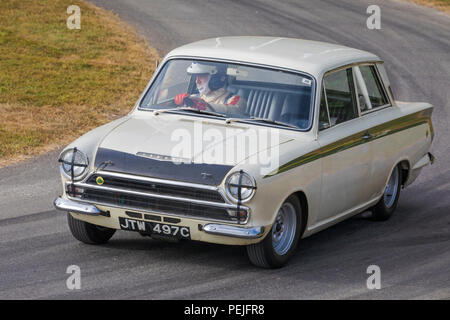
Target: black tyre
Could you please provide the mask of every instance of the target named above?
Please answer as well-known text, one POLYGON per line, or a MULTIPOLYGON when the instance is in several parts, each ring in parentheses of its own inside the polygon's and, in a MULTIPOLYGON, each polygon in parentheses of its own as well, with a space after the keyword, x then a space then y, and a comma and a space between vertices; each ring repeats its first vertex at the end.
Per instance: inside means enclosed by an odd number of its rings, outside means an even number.
POLYGON ((71 232, 74 237, 78 240, 84 243, 89 244, 103 244, 107 242, 114 234, 116 230, 104 227, 97 226, 74 218, 72 216, 69 212, 67 215, 68 219, 68 224, 71 232))
POLYGON ((402 172, 401 167, 397 165, 394 169, 389 179, 384 191, 383 195, 377 204, 371 209, 372 213, 372 220, 379 221, 383 221, 389 219, 392 215, 397 207, 398 201, 400 195, 402 176, 402 172))
POLYGON ((302 211, 300 201, 295 195, 290 195, 282 205, 278 212, 276 220, 267 236, 259 243, 247 246, 247 251, 249 259, 253 265, 264 268, 279 268, 284 266, 292 255, 298 243, 303 227, 302 211))

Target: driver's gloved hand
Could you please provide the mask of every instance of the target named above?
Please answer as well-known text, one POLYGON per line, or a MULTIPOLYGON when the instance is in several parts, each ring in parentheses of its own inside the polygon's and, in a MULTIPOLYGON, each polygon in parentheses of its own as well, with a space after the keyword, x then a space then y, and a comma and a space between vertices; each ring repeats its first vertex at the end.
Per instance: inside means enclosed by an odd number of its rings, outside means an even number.
POLYGON ((183 105, 183 101, 185 98, 189 96, 189 94, 187 93, 179 93, 181 94, 176 95, 174 99, 175 104, 179 105, 183 105))
POLYGON ((182 93, 175 96, 174 101, 177 105, 182 105, 195 108, 201 110, 206 110, 207 106, 206 102, 199 98, 195 97, 191 97, 186 93, 182 93))

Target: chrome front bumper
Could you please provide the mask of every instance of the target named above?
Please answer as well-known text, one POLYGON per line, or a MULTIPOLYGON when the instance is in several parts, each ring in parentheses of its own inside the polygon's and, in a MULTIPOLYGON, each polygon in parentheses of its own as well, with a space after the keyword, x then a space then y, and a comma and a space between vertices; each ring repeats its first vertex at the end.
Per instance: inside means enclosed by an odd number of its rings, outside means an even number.
POLYGON ((56 209, 60 210, 67 211, 94 216, 109 216, 109 213, 101 211, 95 206, 94 205, 77 202, 59 197, 57 197, 54 201, 54 205, 56 209))
MULTIPOLYGON (((207 224, 203 226, 202 231, 214 235, 223 236, 246 239, 256 239, 261 237, 264 233, 264 227, 260 227, 246 228, 227 225, 219 224, 207 224)), ((54 201, 54 205, 56 209, 66 211, 89 215, 92 216, 110 216, 109 212, 105 212, 100 210, 94 205, 90 204, 82 203, 58 197, 54 201)))
POLYGON ((209 234, 239 238, 250 239, 256 239, 261 237, 264 233, 264 227, 242 228, 233 226, 217 224, 207 224, 203 227, 203 231, 209 234))

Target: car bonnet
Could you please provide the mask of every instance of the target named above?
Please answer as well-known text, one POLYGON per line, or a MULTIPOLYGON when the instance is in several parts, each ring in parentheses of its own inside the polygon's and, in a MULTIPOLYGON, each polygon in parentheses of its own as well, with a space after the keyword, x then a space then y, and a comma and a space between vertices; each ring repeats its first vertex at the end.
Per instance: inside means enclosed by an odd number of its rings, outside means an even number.
POLYGON ((218 185, 229 171, 237 164, 251 156, 285 142, 293 139, 292 134, 283 130, 254 125, 250 125, 239 123, 226 124, 224 120, 220 120, 191 116, 185 116, 170 114, 162 114, 157 116, 133 117, 109 133, 100 144, 95 159, 95 167, 99 169, 159 178, 214 185, 218 185))

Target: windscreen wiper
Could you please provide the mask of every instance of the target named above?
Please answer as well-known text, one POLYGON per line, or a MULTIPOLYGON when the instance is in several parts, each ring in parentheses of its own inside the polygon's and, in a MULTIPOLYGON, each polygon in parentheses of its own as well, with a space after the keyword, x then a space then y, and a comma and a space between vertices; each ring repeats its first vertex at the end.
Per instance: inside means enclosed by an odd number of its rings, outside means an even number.
POLYGON ((211 115, 223 118, 227 117, 224 114, 218 113, 212 111, 202 110, 196 108, 190 107, 178 107, 180 108, 163 109, 159 110, 155 110, 154 113, 155 115, 159 115, 161 113, 177 111, 185 111, 197 113, 202 114, 211 115))
POLYGON ((241 121, 243 122, 248 121, 259 121, 263 122, 277 125, 282 126, 290 127, 292 128, 299 129, 299 127, 294 125, 283 122, 278 121, 264 118, 255 117, 251 117, 249 118, 230 118, 226 119, 226 123, 236 122, 241 121))
POLYGON ((259 121, 272 124, 289 127, 299 129, 299 127, 291 124, 274 120, 265 118, 254 117, 250 117, 251 120, 259 121))

